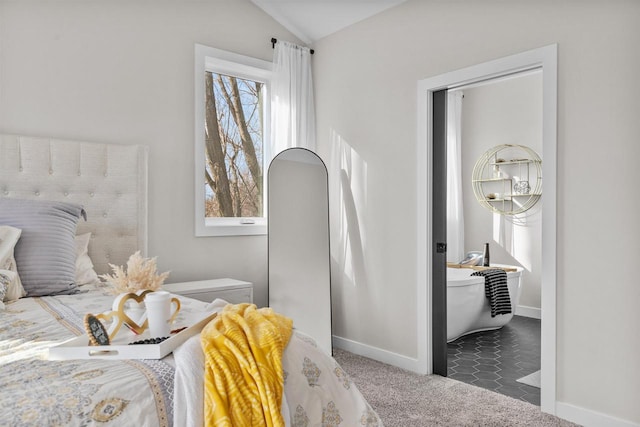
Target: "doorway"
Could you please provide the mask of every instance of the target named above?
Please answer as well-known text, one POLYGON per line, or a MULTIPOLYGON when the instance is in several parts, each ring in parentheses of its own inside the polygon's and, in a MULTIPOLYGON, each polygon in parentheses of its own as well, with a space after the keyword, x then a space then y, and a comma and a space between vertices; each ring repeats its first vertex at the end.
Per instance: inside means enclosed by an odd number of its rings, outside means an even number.
POLYGON ((471 269, 447 269, 447 376, 451 378, 540 406, 540 387, 536 382, 540 368, 540 310, 541 234, 542 180, 537 175, 544 157, 542 142, 542 72, 537 69, 449 90, 447 98, 447 263, 457 264, 468 255, 482 254, 483 246, 488 243, 491 266, 504 266, 511 270, 506 275, 511 305, 504 313, 492 317, 484 293, 484 277, 471 278, 471 269))
POLYGON ((447 285, 440 278, 447 263, 437 261, 439 251, 446 242, 434 241, 433 236, 441 229, 435 205, 442 203, 434 189, 434 178, 430 173, 437 161, 437 143, 434 139, 438 132, 433 105, 438 102, 439 92, 539 68, 543 76, 543 149, 545 156, 542 174, 544 178, 544 202, 542 210, 542 272, 541 311, 542 315, 541 336, 542 367, 541 372, 541 408, 543 412, 555 413, 556 386, 556 334, 555 330, 556 318, 555 306, 556 290, 556 138, 557 84, 557 45, 552 45, 448 73, 432 78, 420 81, 418 85, 418 180, 417 184, 418 220, 417 254, 418 304, 419 314, 418 335, 418 358, 425 372, 431 373, 443 369, 442 357, 446 357, 446 340, 442 339, 442 328, 446 321, 446 308, 442 310, 442 287, 447 285), (432 264, 424 260, 434 260, 432 264))

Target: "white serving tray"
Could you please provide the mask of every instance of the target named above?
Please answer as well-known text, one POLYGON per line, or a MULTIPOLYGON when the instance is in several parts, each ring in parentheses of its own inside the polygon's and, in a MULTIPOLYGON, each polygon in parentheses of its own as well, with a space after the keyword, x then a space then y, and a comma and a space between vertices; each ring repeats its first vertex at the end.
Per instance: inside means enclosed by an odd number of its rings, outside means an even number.
POLYGON ((161 359, 170 353, 189 338, 200 332, 208 322, 214 318, 216 314, 204 313, 205 317, 178 333, 158 344, 143 344, 129 345, 129 343, 149 338, 148 330, 142 334, 137 335, 123 327, 114 339, 113 344, 106 346, 88 346, 89 340, 87 335, 78 336, 49 349, 48 360, 96 359, 109 359, 113 360, 130 359, 161 359))

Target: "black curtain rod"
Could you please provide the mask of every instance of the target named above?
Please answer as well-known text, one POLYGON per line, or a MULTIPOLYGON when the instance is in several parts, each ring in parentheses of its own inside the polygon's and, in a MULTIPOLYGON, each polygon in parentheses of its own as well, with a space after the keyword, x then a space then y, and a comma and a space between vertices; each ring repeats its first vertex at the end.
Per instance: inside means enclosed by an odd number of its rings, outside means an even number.
MULTIPOLYGON (((272 49, 273 47, 274 49, 276 42, 277 44, 277 39, 275 38, 271 38, 272 49)), ((312 49, 310 49, 310 53, 313 55, 314 54, 314 50, 312 49)))

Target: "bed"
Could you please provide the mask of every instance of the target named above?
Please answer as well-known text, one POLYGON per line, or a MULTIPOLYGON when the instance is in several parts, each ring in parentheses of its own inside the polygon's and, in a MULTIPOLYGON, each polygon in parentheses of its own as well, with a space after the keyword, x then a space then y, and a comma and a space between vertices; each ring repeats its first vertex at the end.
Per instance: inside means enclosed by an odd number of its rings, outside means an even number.
MULTIPOLYGON (((3 305, 0 309, 0 397, 2 404, 1 425, 20 426, 85 426, 90 425, 197 426, 218 421, 204 419, 204 358, 199 337, 195 335, 163 359, 85 359, 49 360, 49 349, 84 333, 84 314, 108 312, 115 297, 96 277, 110 272, 109 264, 123 265, 135 250, 147 255, 147 148, 143 146, 91 143, 0 134, 0 291, 4 288, 3 305), (31 214, 42 206, 55 212, 51 216, 65 224, 47 224, 46 233, 29 222, 31 214), (16 284, 16 277, 27 292, 26 297, 16 284)), ((280 412, 286 425, 295 426, 382 426, 381 421, 334 359, 322 352, 311 338, 295 328, 283 353, 284 391, 280 412)), ((187 318, 220 311, 227 304, 219 299, 209 304, 176 295, 181 302, 180 316, 187 318)))

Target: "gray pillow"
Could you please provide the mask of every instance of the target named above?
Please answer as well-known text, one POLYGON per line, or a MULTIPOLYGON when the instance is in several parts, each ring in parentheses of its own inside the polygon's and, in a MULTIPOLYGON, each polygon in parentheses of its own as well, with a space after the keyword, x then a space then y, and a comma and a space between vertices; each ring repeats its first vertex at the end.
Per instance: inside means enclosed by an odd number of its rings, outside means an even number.
POLYGON ((75 293, 77 286, 75 282, 75 238, 77 221, 81 215, 87 219, 82 206, 69 203, 42 200, 30 200, 6 198, 0 198, 0 224, 13 226, 22 230, 22 234, 16 246, 14 254, 19 275, 28 296, 39 296, 75 293))

